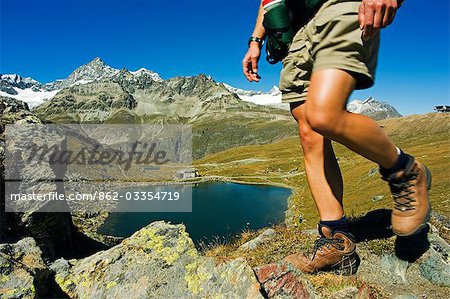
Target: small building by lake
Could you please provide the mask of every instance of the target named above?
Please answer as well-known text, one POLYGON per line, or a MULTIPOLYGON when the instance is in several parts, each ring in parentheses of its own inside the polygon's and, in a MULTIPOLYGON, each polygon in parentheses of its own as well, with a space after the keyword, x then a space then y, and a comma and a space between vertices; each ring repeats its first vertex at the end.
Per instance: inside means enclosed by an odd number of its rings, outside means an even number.
POLYGON ((450 112, 450 106, 448 105, 438 105, 440 106, 435 106, 434 109, 436 112, 441 113, 446 113, 450 112))
POLYGON ((183 169, 176 172, 174 176, 174 179, 179 179, 177 180, 185 179, 189 179, 193 178, 200 177, 200 175, 198 169, 194 168, 186 168, 188 169, 183 169))

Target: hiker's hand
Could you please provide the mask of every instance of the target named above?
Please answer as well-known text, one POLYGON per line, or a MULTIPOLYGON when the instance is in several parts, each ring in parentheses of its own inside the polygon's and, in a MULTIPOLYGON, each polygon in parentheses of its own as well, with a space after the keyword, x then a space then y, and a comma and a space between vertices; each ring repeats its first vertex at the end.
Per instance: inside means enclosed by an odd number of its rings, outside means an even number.
POLYGON ((363 30, 362 35, 363 39, 367 40, 375 35, 379 32, 380 28, 384 28, 393 22, 398 5, 397 0, 363 0, 359 8, 359 13, 358 17, 361 30, 363 30))
POLYGON ((258 83, 261 77, 258 74, 258 64, 260 57, 261 53, 261 49, 260 49, 258 44, 256 43, 250 43, 250 46, 242 62, 243 70, 243 72, 246 77, 250 82, 254 81, 258 83))

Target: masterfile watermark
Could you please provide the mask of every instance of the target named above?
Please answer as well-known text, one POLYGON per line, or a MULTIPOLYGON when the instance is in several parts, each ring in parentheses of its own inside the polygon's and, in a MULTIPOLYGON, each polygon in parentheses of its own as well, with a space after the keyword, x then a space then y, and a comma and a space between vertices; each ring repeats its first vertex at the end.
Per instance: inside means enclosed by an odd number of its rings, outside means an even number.
POLYGON ((148 165, 152 164, 159 165, 167 164, 171 160, 167 159, 167 152, 163 150, 156 151, 157 146, 155 143, 149 144, 138 141, 132 143, 130 152, 126 152, 119 150, 106 150, 98 144, 91 149, 87 148, 82 148, 78 151, 62 150, 56 145, 49 147, 46 145, 39 146, 34 144, 27 159, 27 163, 31 163, 34 159, 39 163, 37 164, 45 163, 65 165, 77 164, 78 165, 107 165, 111 164, 124 165, 123 169, 127 171, 133 163, 139 165, 148 165), (48 161, 44 158, 48 155, 49 157, 48 161), (138 148, 142 148, 142 150, 138 150, 138 148))
POLYGON ((118 211, 149 212, 156 211, 161 212, 191 212, 192 202, 191 186, 179 180, 179 173, 186 169, 190 169, 192 164, 192 128, 188 125, 88 125, 81 124, 59 125, 15 124, 5 127, 5 211, 10 212, 63 212, 72 211, 87 212, 118 211))

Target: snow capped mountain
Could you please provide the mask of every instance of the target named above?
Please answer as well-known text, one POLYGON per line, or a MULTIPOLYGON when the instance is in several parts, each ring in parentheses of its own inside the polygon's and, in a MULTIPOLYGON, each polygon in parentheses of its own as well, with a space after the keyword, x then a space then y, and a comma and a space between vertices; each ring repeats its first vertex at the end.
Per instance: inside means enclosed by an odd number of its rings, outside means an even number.
MULTIPOLYGON (((354 100, 347 105, 347 109, 351 112, 365 115, 378 120, 388 118, 398 117, 402 116, 396 109, 387 103, 378 101, 371 97, 365 100, 354 100)), ((250 102, 261 105, 266 105, 284 109, 289 109, 288 104, 281 103, 281 93, 278 87, 274 86, 269 92, 265 93, 260 91, 244 90, 236 88, 224 83, 223 85, 231 92, 236 94, 244 101, 250 102)))
POLYGON ((394 107, 384 102, 378 101, 372 97, 370 97, 364 101, 360 100, 355 100, 349 103, 348 103, 347 107, 348 111, 355 113, 366 115, 378 120, 381 119, 400 117, 402 116, 394 107))
MULTIPOLYGON (((177 77, 165 81, 156 72, 143 68, 131 72, 126 69, 115 69, 105 64, 101 59, 97 57, 88 63, 79 67, 65 79, 43 84, 31 78, 24 78, 16 74, 0 74, 0 96, 7 96, 24 101, 31 107, 35 107, 54 97, 59 92, 69 87, 85 85, 98 81, 116 83, 128 90, 149 88, 154 84, 156 89, 162 88, 160 96, 169 94, 172 90, 185 94, 191 92, 193 96, 209 94, 214 91, 214 97, 226 96, 230 92, 234 94, 244 102, 268 106, 289 110, 289 105, 281 102, 281 92, 276 85, 268 92, 238 89, 225 83, 217 83, 210 76, 202 75, 190 77, 189 76, 177 77)), ((386 103, 370 98, 364 101, 358 100, 350 102, 347 107, 349 111, 366 115, 376 119, 381 119, 402 116, 395 108, 386 103)), ((139 99, 148 95, 138 92, 132 96, 139 99)), ((142 104, 138 108, 146 111, 151 108, 140 108, 146 105, 142 104)), ((169 102, 173 101, 172 97, 169 102)))
POLYGON ((74 71, 70 74, 68 78, 64 80, 58 80, 49 84, 46 84, 46 88, 50 90, 60 89, 71 86, 76 85, 86 84, 104 78, 111 77, 119 73, 119 70, 112 68, 104 63, 99 57, 97 57, 88 63, 79 67, 74 71))
POLYGON ((164 81, 158 74, 154 72, 144 68, 140 68, 139 70, 130 72, 133 75, 138 77, 141 76, 147 75, 151 77, 154 81, 160 82, 164 81))
POLYGON ((20 75, 14 74, 3 74, 5 75, 0 75, 0 81, 3 82, 10 84, 12 86, 21 88, 25 88, 40 84, 39 82, 29 77, 25 78, 21 77, 20 75))
POLYGON ((16 89, 25 89, 29 88, 38 89, 41 87, 41 84, 37 81, 29 77, 28 78, 24 78, 19 75, 15 74, 0 74, 0 91, 13 95, 17 95, 18 93, 16 89))
POLYGON ((245 101, 250 102, 261 105, 266 105, 281 104, 281 93, 278 87, 274 86, 269 92, 265 93, 260 91, 244 90, 233 87, 227 84, 223 83, 223 84, 229 91, 234 93, 238 95, 241 100, 245 101))
POLYGON ((143 77, 149 78, 154 81, 161 82, 164 80, 158 74, 152 71, 142 68, 134 72, 130 72, 125 69, 119 70, 106 65, 104 61, 101 58, 97 57, 90 62, 77 68, 74 72, 71 73, 67 79, 62 80, 58 80, 54 82, 46 84, 45 87, 47 90, 51 90, 60 89, 76 85, 81 85, 105 79, 109 79, 121 75, 125 72, 125 73, 130 74, 137 79, 143 77))
POLYGON ((261 91, 245 90, 233 87, 225 83, 222 84, 229 90, 229 91, 238 95, 239 96, 246 96, 248 97, 256 95, 261 95, 262 93, 261 91))
POLYGON ((93 60, 87 64, 79 67, 72 73, 70 75, 65 81, 65 85, 83 84, 91 82, 103 78, 110 77, 118 73, 120 71, 112 68, 106 64, 98 57, 93 60))
POLYGON ((16 74, 8 74, 0 75, 0 96, 7 96, 24 101, 32 108, 37 106, 54 97, 58 92, 67 87, 87 84, 99 80, 111 78, 125 72, 137 80, 152 80, 158 82, 164 81, 158 74, 152 71, 142 68, 134 72, 129 72, 126 70, 121 70, 115 69, 105 64, 101 59, 97 57, 90 62, 79 67, 65 79, 59 79, 51 83, 43 84, 31 78, 24 78, 16 74))

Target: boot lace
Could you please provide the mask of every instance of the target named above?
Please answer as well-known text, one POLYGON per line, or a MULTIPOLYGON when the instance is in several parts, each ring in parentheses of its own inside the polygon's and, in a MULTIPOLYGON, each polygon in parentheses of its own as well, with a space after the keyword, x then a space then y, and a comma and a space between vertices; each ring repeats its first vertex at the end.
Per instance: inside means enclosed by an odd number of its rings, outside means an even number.
POLYGON ((401 211, 413 210, 416 208, 411 204, 417 200, 409 196, 415 192, 410 188, 416 185, 411 182, 418 177, 419 173, 417 172, 411 172, 408 176, 404 176, 394 180, 391 180, 389 183, 394 202, 394 208, 401 211))
POLYGON ((332 246, 337 249, 340 250, 344 250, 344 245, 339 245, 345 241, 343 239, 333 238, 328 238, 321 236, 316 239, 314 243, 313 252, 311 260, 314 260, 315 257, 317 252, 318 251, 325 246, 332 246))

